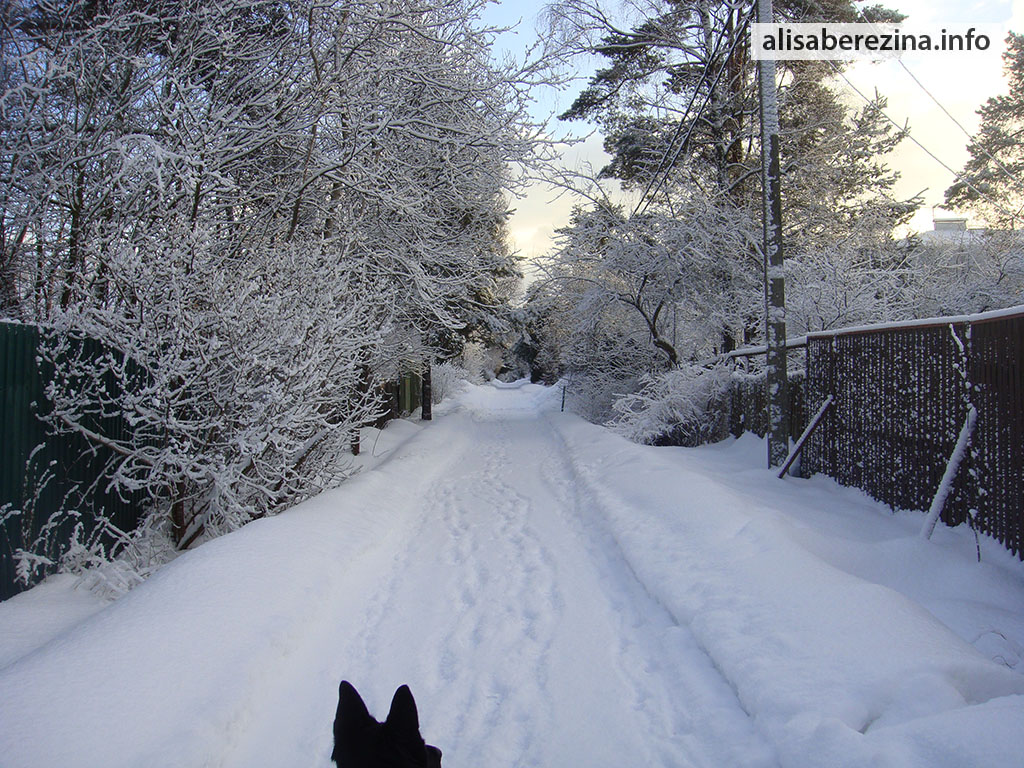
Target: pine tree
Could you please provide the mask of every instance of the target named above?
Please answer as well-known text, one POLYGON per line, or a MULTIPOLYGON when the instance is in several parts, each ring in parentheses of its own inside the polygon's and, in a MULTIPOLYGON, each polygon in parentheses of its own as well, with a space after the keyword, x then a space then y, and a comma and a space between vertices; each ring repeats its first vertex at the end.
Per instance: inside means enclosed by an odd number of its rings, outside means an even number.
MULTIPOLYGON (((661 11, 629 30, 620 29, 609 23, 596 30, 588 50, 605 58, 610 65, 597 71, 561 120, 595 119, 605 135, 605 150, 613 157, 601 175, 619 179, 627 186, 642 190, 660 173, 668 173, 678 182, 699 184, 709 193, 724 193, 739 205, 758 204, 760 156, 758 136, 756 69, 748 50, 750 7, 730 3, 687 0, 660 0, 649 5, 661 11)), ((801 160, 818 147, 837 147, 836 132, 851 129, 839 96, 827 83, 833 71, 825 62, 787 62, 780 70, 780 103, 784 159, 788 157, 787 187, 797 175, 807 176, 813 166, 801 160)), ((774 4, 779 21, 900 21, 903 16, 879 6, 858 11, 846 0, 810 4, 802 0, 788 0, 774 4)), ((594 11, 596 3, 567 0, 562 7, 568 24, 582 24, 584 19, 608 18, 594 11)), ((861 192, 872 191, 871 177, 860 177, 861 192)), ((877 155, 890 149, 882 139, 877 155)), ((836 180, 828 173, 822 187, 836 180)))
MULTIPOLYGON (((671 0, 629 5, 643 19, 628 30, 617 26, 589 0, 567 0, 560 6, 562 23, 573 30, 579 45, 607 60, 562 118, 595 120, 605 134, 605 149, 613 157, 600 175, 618 179, 626 188, 646 195, 640 212, 659 209, 676 220, 689 214, 688 199, 710 196, 717 206, 731 206, 749 221, 760 221, 760 145, 755 64, 748 55, 750 8, 729 3, 671 0)), ((892 230, 910 217, 920 201, 896 199, 893 190, 898 177, 883 159, 904 137, 884 116, 885 99, 879 96, 856 111, 847 106, 833 82, 834 70, 826 61, 780 62, 779 103, 782 149, 784 236, 791 259, 813 261, 817 273, 849 274, 852 270, 835 261, 842 256, 870 273, 893 259, 881 253, 892 246, 892 230)), ((798 0, 775 3, 779 21, 900 21, 899 13, 877 6, 859 11, 847 0, 811 4, 798 0)), ((728 349, 757 337, 763 307, 754 295, 750 301, 730 304, 739 314, 720 318, 722 323, 707 346, 728 349)), ((720 254, 736 264, 726 271, 737 283, 712 286, 723 295, 743 295, 753 269, 760 269, 759 234, 751 231, 748 248, 720 254)), ((821 323, 798 317, 794 330, 821 323)), ((854 322, 879 319, 867 312, 854 322)))
POLYGON ((991 97, 978 111, 981 118, 979 130, 968 146, 970 156, 958 181, 946 190, 946 204, 951 207, 965 207, 976 212, 994 227, 1016 229, 1024 219, 1024 145, 1021 139, 1024 134, 1024 35, 1010 33, 1006 40, 1007 48, 1003 55, 1005 72, 1009 87, 1008 94, 991 97))

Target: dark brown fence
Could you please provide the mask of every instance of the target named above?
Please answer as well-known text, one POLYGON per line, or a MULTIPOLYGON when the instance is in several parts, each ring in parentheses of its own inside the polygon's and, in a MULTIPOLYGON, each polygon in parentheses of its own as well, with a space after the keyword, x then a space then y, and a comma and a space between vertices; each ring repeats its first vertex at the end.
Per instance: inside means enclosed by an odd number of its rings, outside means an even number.
MULTIPOLYGON (((730 391, 729 416, 729 433, 737 437, 746 432, 752 432, 763 438, 768 432, 768 407, 767 382, 764 371, 757 374, 742 374, 734 377, 730 391)), ((804 371, 791 371, 788 376, 790 411, 790 442, 796 442, 806 425, 807 419, 804 391, 804 371)), ((714 439, 723 439, 728 435, 722 434, 714 439)))
POLYGON ((959 469, 941 519, 952 526, 967 521, 1024 559, 1024 307, 965 318, 948 318, 808 335, 807 344, 806 410, 813 413, 830 393, 836 402, 804 447, 803 473, 825 472, 844 485, 856 486, 897 509, 928 510, 972 404, 978 412, 977 422, 966 458, 959 469))

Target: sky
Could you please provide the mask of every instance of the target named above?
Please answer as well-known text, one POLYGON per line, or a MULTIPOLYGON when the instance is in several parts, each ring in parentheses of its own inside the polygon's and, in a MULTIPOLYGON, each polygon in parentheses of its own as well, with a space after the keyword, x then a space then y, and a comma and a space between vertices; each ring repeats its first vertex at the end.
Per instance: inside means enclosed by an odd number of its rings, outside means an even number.
MULTIPOLYGON (((978 129, 977 109, 990 97, 1006 91, 1001 58, 1007 30, 1024 31, 1024 0, 982 0, 963 2, 948 0, 899 0, 883 3, 907 15, 906 24, 985 24, 993 39, 989 52, 968 56, 936 55, 926 59, 906 58, 905 69, 896 62, 856 63, 847 70, 848 80, 867 97, 877 90, 888 99, 887 113, 897 124, 909 126, 911 135, 923 148, 907 138, 889 158, 889 164, 901 174, 896 192, 906 198, 921 193, 925 202, 909 225, 915 232, 933 229, 933 208, 941 205, 945 189, 950 186, 967 159, 968 135, 978 129)), ((528 258, 543 254, 550 246, 554 230, 566 223, 574 201, 537 184, 511 203, 515 211, 510 224, 510 234, 519 253, 528 258)), ((515 30, 498 38, 497 47, 519 54, 535 36, 534 28, 545 0, 500 0, 489 8, 483 20, 494 25, 515 26, 515 30)), ((592 61, 580 62, 580 83, 560 93, 545 93, 539 98, 538 111, 556 112, 567 108, 595 67, 592 61)), ((565 154, 564 161, 569 167, 588 161, 598 168, 604 163, 600 136, 594 135, 565 154)), ((853 107, 864 103, 851 87, 841 84, 853 107)), ((934 215, 967 214, 936 208, 934 215)), ((969 219, 969 227, 981 224, 969 219)), ((581 136, 589 129, 580 126, 581 136)))

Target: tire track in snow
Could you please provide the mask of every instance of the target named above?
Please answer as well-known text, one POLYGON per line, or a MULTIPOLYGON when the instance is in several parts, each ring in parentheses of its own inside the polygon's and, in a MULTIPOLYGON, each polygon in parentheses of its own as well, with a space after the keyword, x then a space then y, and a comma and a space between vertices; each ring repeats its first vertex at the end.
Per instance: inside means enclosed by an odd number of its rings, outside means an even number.
POLYGON ((690 765, 711 768, 726 766, 778 766, 774 751, 757 729, 734 690, 690 632, 643 583, 600 518, 599 504, 579 471, 559 448, 565 447, 555 428, 545 420, 544 427, 551 433, 551 446, 543 464, 543 478, 571 515, 565 522, 574 528, 596 565, 606 594, 621 619, 617 653, 618 669, 630 683, 633 709, 647 717, 657 753, 665 766, 676 765, 684 750, 690 765))

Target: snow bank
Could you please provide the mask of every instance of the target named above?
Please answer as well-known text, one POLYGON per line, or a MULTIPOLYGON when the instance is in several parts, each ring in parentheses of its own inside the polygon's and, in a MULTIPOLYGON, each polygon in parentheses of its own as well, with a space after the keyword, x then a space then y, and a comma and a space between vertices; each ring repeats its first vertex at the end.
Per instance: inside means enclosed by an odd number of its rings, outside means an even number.
POLYGON ((408 682, 419 700, 425 736, 445 750, 447 768, 480 764, 528 768, 613 768, 626 762, 651 768, 981 767, 1018 765, 1024 740, 1024 566, 988 539, 979 565, 971 532, 938 527, 931 542, 917 537, 922 515, 897 513, 825 478, 777 480, 764 466, 765 445, 752 437, 697 449, 641 447, 559 410, 561 390, 526 383, 467 388, 428 425, 404 420, 364 435, 360 473, 340 488, 186 553, 125 597, 105 607, 66 580, 52 581, 0 605, 0 764, 5 768, 48 766, 328 766, 338 680, 352 679, 379 716, 398 683, 408 682))
MULTIPOLYGON (((400 537, 414 518, 418 494, 446 470, 455 444, 434 444, 428 431, 420 432, 379 461, 375 468, 278 516, 254 522, 183 555, 124 597, 69 628, 0 671, 0 763, 4 766, 199 766, 223 762, 225 735, 243 734, 259 716, 257 702, 274 699, 275 689, 286 689, 299 661, 288 655, 303 644, 288 633, 336 633, 344 620, 352 570, 385 549, 389 538, 400 537)), ((300 665, 320 664, 316 688, 292 703, 292 715, 324 740, 308 752, 329 754, 329 721, 336 701, 341 659, 302 660, 300 665)), ((263 754, 234 764, 296 765, 294 752, 283 755, 263 754)), ((408 421, 395 428, 409 431, 408 421)))
MULTIPOLYGON (((845 494, 831 483, 809 485, 797 480, 780 483, 766 470, 740 469, 732 460, 733 475, 708 476, 709 467, 691 459, 700 452, 647 448, 616 439, 605 430, 572 418, 552 417, 595 509, 595 519, 607 527, 640 579, 693 634, 735 690, 745 708, 776 745, 782 766, 992 766, 1018 763, 1024 738, 1024 676, 987 658, 916 601, 890 587, 869 581, 826 561, 801 540, 827 540, 845 556, 858 549, 857 542, 842 544, 836 529, 809 535, 795 527, 802 521, 787 517, 775 486, 785 485, 788 505, 829 513, 845 494)), ((942 575, 941 550, 924 555, 911 529, 897 547, 915 552, 923 580, 942 575)), ((854 493, 870 520, 870 503, 854 493)), ((875 550, 893 544, 875 541, 875 550)))
POLYGON ((54 575, 28 592, 23 592, 0 603, 0 670, 56 637, 108 605, 108 601, 85 588, 79 589, 79 577, 71 575, 54 575))

